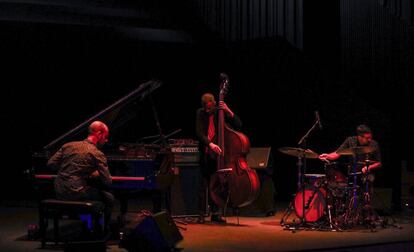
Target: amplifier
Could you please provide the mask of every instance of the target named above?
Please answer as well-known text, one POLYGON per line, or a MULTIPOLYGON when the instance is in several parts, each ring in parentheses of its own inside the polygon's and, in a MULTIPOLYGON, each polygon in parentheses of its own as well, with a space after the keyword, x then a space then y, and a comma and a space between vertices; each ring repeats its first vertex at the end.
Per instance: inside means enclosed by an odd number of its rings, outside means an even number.
POLYGON ((172 147, 171 150, 173 153, 198 153, 198 147, 196 146, 189 146, 187 147, 183 146, 181 147, 172 147))
POLYGON ((171 150, 174 154, 174 161, 175 165, 177 165, 198 164, 199 160, 199 153, 198 146, 181 146, 177 147, 171 147, 171 150))

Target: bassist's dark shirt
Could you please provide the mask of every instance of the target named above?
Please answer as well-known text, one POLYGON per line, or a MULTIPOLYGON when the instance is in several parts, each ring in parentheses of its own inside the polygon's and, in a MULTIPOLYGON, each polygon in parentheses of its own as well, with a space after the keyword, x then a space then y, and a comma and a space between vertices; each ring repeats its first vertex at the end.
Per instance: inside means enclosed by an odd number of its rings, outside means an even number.
MULTIPOLYGON (((206 153, 206 149, 210 142, 211 142, 208 138, 209 117, 210 115, 202 108, 198 108, 196 115, 196 134, 199 141, 200 165, 203 176, 208 176, 216 171, 216 162, 211 158, 209 154, 206 153)), ((232 128, 236 130, 241 129, 242 123, 238 116, 235 113, 232 119, 225 113, 225 122, 232 128)), ((214 115, 215 131, 216 131, 215 135, 218 136, 218 110, 216 110, 214 115)))
MULTIPOLYGON (((208 145, 211 141, 209 140, 207 136, 208 132, 209 120, 209 114, 205 112, 206 111, 202 108, 197 109, 196 118, 196 131, 197 137, 201 144, 205 146, 209 146, 208 145)), ((241 128, 242 127, 242 123, 238 116, 235 113, 232 119, 226 113, 225 115, 225 119, 226 123, 230 124, 231 127, 237 130, 241 128)), ((216 110, 214 116, 215 127, 216 131, 216 135, 217 135, 218 123, 218 110, 216 110)))

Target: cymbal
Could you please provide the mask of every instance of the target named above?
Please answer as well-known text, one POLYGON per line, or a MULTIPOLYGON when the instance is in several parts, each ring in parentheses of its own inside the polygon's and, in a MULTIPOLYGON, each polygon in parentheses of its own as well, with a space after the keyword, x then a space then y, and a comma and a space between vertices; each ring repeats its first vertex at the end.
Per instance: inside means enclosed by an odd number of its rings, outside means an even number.
POLYGON ((281 152, 285 154, 297 157, 314 158, 318 158, 319 156, 319 155, 311 150, 307 149, 307 150, 301 148, 289 147, 282 147, 278 149, 281 152))
POLYGON ((379 162, 377 161, 367 159, 365 160, 356 162, 359 164, 366 165, 370 165, 374 163, 379 162))
POLYGON ((357 147, 349 148, 338 151, 335 153, 342 155, 353 155, 364 154, 368 154, 374 152, 375 148, 368 146, 359 146, 357 147))

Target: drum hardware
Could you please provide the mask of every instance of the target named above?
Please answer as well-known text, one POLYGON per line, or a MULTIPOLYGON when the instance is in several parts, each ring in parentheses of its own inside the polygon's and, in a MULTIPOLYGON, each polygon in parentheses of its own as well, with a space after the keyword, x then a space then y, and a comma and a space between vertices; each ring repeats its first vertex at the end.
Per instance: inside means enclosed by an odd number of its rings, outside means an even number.
MULTIPOLYGON (((343 231, 334 221, 332 213, 332 208, 336 207, 335 206, 334 198, 332 197, 333 195, 328 193, 330 192, 328 191, 327 199, 328 205, 327 204, 328 212, 328 221, 329 229, 332 231, 338 231, 342 232, 343 231)), ((339 210, 337 205, 335 213, 337 216, 339 211, 339 210)), ((341 207, 342 209, 342 206, 341 207)))
MULTIPOLYGON (((373 163, 375 162, 368 159, 369 155, 370 154, 376 150, 374 147, 368 146, 357 146, 355 147, 348 148, 346 149, 338 150, 336 153, 340 155, 348 155, 353 156, 353 157, 355 161, 356 156, 359 155, 366 155, 366 157, 362 164, 366 166, 368 171, 368 166, 373 163)), ((357 185, 357 177, 360 173, 356 171, 357 165, 357 164, 361 164, 361 162, 354 161, 352 167, 352 172, 349 172, 349 176, 353 176, 353 185, 354 185, 352 198, 357 200, 357 188, 354 186, 357 185)), ((353 203, 353 210, 356 211, 358 206, 357 205, 358 202, 355 200, 351 200, 353 203)))
MULTIPOLYGON (((354 162, 353 168, 354 166, 353 172, 348 175, 353 176, 353 180, 354 182, 351 188, 352 188, 353 194, 349 201, 348 207, 344 216, 344 223, 350 227, 359 224, 365 225, 369 228, 374 232, 378 224, 384 227, 387 225, 386 221, 372 208, 371 201, 370 182, 369 178, 370 174, 368 166, 376 162, 368 159, 358 162, 354 162), (366 169, 366 173, 356 172, 356 164, 364 164, 366 169), (363 188, 357 185, 357 179, 359 175, 362 175, 361 179, 363 188)), ((398 225, 394 225, 395 227, 400 228, 398 225)))
MULTIPOLYGON (((342 222, 341 224, 343 228, 350 228, 356 224, 360 221, 362 209, 361 208, 361 203, 359 203, 360 198, 358 195, 358 191, 359 187, 357 184, 357 177, 362 173, 356 171, 356 162, 354 162, 352 166, 352 172, 348 171, 348 176, 352 176, 354 178, 349 181, 345 187, 342 187, 344 194, 338 193, 337 187, 334 187, 333 190, 335 196, 343 197, 348 196, 348 199, 346 199, 346 207, 345 211, 342 216, 342 222), (347 195, 350 191, 352 196, 347 195)), ((344 155, 349 155, 351 149, 344 149, 346 150, 336 152, 339 154, 344 155)))

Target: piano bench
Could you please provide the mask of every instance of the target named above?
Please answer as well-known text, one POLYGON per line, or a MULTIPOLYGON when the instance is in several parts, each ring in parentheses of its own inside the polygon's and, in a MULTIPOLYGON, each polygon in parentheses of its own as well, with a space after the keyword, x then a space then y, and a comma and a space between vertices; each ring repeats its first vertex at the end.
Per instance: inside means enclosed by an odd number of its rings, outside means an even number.
POLYGON ((68 216, 68 218, 73 218, 72 216, 78 216, 83 214, 87 214, 91 217, 92 225, 92 233, 96 236, 104 234, 104 225, 99 225, 99 219, 104 217, 104 205, 102 202, 94 201, 71 201, 51 199, 45 199, 40 202, 39 209, 39 227, 41 243, 41 247, 44 248, 47 240, 46 236, 49 219, 53 219, 53 239, 56 245, 58 244, 59 240, 59 220, 63 218, 61 217, 68 216))

